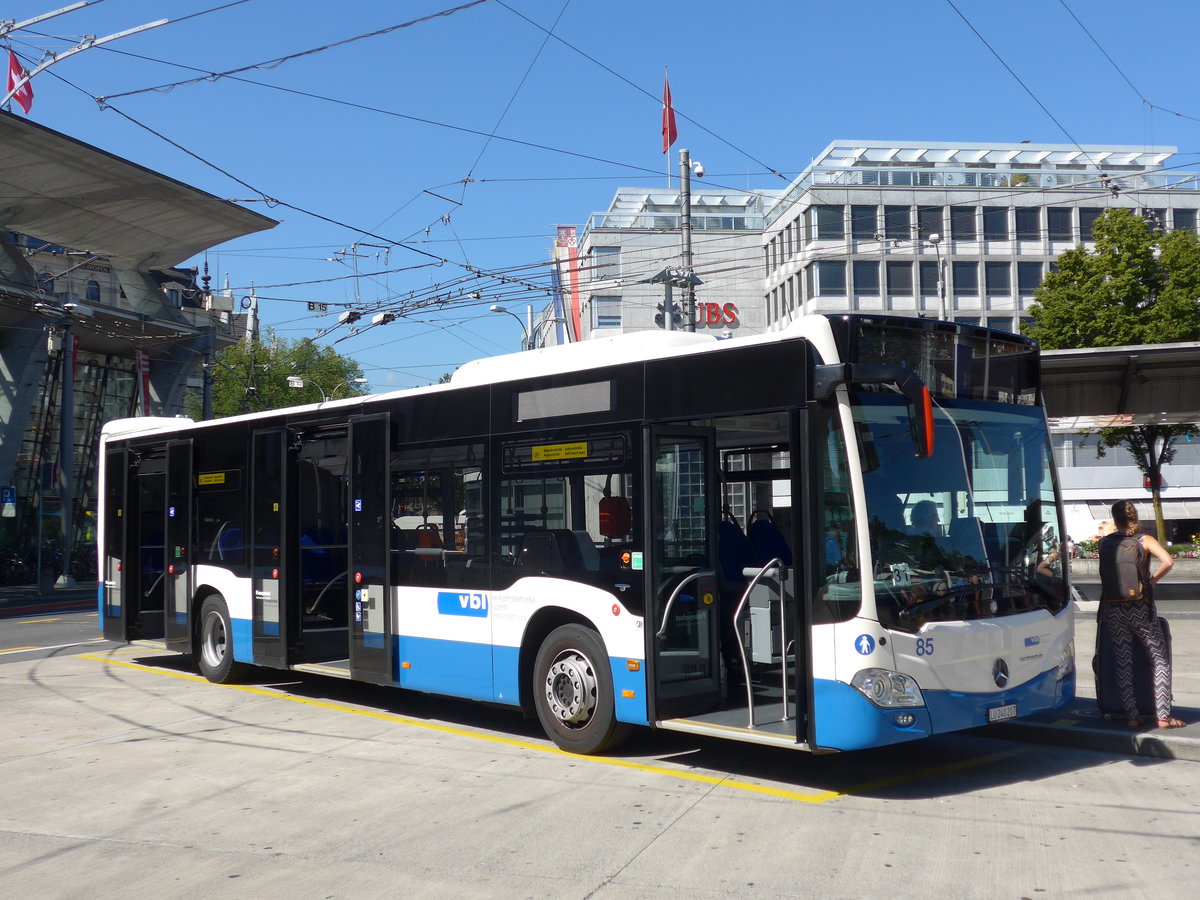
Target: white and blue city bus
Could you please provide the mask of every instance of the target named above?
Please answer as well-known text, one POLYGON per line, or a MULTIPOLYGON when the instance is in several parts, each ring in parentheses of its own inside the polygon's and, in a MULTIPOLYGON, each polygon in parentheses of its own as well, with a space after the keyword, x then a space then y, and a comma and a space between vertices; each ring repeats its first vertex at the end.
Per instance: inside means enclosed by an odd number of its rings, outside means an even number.
POLYGON ((808 316, 775 334, 726 341, 676 331, 638 334, 481 360, 463 366, 448 384, 196 423, 184 419, 138 418, 108 423, 101 438, 100 612, 107 639, 192 654, 202 674, 214 682, 234 681, 249 665, 316 673, 521 708, 564 750, 599 753, 637 725, 816 751, 863 749, 979 726, 1060 706, 1073 698, 1075 673, 1069 587, 1054 565, 1063 532, 1048 432, 1040 401, 1037 345, 1019 336, 946 322, 867 316, 808 316))

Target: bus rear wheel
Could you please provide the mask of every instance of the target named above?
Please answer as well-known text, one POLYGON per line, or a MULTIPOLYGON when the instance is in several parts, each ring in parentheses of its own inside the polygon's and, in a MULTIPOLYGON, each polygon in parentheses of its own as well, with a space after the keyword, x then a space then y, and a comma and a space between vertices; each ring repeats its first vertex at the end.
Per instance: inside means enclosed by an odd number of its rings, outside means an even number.
POLYGON ((200 673, 208 680, 215 683, 229 683, 239 680, 245 673, 248 667, 233 660, 232 625, 225 601, 219 593, 207 597, 201 605, 196 639, 197 649, 197 662, 200 673))
POLYGON ((616 722, 612 678, 603 644, 596 632, 581 625, 570 624, 559 627, 549 634, 539 649, 534 666, 533 688, 536 711, 545 732, 561 749, 578 754, 594 754, 616 745, 628 734, 629 726, 616 722))

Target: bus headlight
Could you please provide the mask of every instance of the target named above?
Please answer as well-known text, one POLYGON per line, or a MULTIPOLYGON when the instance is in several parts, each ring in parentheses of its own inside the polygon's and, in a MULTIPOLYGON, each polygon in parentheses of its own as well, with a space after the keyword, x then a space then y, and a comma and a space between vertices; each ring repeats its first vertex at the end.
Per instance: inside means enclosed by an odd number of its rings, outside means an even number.
POLYGON ((1067 642, 1060 650, 1056 662, 1057 676, 1057 680, 1061 681, 1070 676, 1075 671, 1075 662, 1074 641, 1072 640, 1067 642))
POLYGON ((924 706, 924 700, 920 689, 915 680, 904 674, 888 670, 875 668, 861 670, 853 677, 851 684, 875 705, 884 708, 924 706))

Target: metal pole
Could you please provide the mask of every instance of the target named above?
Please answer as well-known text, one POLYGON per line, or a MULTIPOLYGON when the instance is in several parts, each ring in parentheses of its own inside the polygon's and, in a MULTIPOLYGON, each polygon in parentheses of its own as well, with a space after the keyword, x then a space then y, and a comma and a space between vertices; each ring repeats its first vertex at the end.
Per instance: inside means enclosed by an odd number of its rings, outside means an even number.
POLYGON ((202 419, 206 421, 213 418, 212 402, 213 398, 213 379, 212 368, 214 364, 213 358, 215 341, 215 327, 211 322, 207 327, 207 340, 203 363, 202 414, 202 419))
MULTIPOLYGON (((682 248, 682 263, 685 277, 690 277, 693 273, 691 206, 691 191, 690 187, 691 165, 689 150, 683 149, 679 150, 681 186, 680 197, 680 221, 682 248)), ((695 332, 695 286, 689 282, 685 289, 684 314, 684 330, 695 332)))
POLYGON ((72 327, 75 319, 69 313, 63 317, 63 341, 61 353, 62 372, 61 377, 62 398, 61 403, 59 485, 60 496, 62 571, 58 583, 65 586, 75 585, 70 568, 73 544, 73 461, 74 439, 73 378, 73 342, 72 327))
POLYGON ((664 313, 663 317, 664 321, 664 329, 668 331, 674 330, 673 316, 674 314, 674 307, 672 283, 669 277, 664 283, 665 290, 664 313))

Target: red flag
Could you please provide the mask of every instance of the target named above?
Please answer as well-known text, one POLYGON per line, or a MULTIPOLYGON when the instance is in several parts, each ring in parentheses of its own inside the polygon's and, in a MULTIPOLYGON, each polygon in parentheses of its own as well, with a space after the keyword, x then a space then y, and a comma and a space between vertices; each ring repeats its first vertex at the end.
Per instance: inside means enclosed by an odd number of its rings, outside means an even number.
MULTIPOLYGON (((7 85, 7 92, 11 92, 28 75, 15 55, 10 49, 7 85)), ((13 93, 12 99, 20 105, 27 115, 30 111, 33 100, 33 90, 30 82, 26 81, 21 87, 13 93)))
POLYGON ((666 73, 664 73, 664 86, 662 120, 663 153, 665 154, 677 139, 677 130, 669 83, 666 73))

